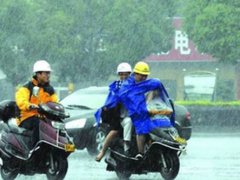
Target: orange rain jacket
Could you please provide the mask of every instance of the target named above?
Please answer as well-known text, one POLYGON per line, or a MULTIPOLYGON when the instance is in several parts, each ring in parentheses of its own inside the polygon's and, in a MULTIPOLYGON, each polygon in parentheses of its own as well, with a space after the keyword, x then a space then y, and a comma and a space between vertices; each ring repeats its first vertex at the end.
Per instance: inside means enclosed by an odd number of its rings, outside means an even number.
POLYGON ((36 110, 30 110, 29 108, 31 104, 33 104, 38 105, 42 103, 53 102, 58 102, 58 98, 56 94, 55 93, 54 88, 50 85, 49 84, 43 85, 38 85, 38 81, 33 77, 32 81, 27 82, 26 84, 17 91, 15 96, 16 102, 17 105, 20 110, 20 116, 17 120, 17 124, 19 125, 22 123, 21 122, 30 117, 38 115, 38 111, 36 110), (32 93, 34 85, 39 87, 39 91, 38 96, 34 96, 32 93))

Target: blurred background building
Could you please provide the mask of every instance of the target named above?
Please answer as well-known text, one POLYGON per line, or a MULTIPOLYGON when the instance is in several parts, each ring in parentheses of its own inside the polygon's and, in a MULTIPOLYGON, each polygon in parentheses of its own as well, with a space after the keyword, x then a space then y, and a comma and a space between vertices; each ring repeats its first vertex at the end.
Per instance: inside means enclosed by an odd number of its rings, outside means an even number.
POLYGON ((156 54, 152 54, 144 59, 149 63, 151 68, 151 76, 159 78, 163 82, 167 89, 171 97, 175 100, 207 100, 214 101, 221 100, 225 101, 238 100, 240 99, 240 69, 238 64, 233 65, 220 63, 209 54, 204 54, 199 52, 193 42, 189 39, 187 34, 181 30, 182 24, 182 19, 177 17, 173 21, 173 25, 175 29, 175 35, 173 43, 172 49, 167 52, 163 52, 156 54))

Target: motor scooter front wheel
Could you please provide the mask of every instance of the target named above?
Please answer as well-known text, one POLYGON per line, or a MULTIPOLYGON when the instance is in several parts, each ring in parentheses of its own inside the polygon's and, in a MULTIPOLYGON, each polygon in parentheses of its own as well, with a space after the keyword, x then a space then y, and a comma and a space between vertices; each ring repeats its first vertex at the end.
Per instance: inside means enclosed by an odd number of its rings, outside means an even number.
POLYGON ((175 179, 175 178, 178 174, 180 168, 180 164, 178 154, 177 156, 177 151, 165 151, 159 156, 161 156, 160 161, 161 165, 161 169, 160 172, 162 176, 165 180, 171 180, 175 179))
POLYGON ((47 170, 46 175, 48 180, 63 180, 67 172, 68 168, 68 163, 67 158, 60 156, 56 156, 58 155, 54 156, 53 157, 53 165, 54 167, 49 166, 47 170))

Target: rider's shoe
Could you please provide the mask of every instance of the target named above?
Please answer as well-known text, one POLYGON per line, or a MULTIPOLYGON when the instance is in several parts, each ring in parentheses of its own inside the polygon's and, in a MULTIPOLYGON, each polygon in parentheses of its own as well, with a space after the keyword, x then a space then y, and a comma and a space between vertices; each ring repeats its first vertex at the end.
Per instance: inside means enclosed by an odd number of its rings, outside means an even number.
POLYGON ((100 162, 103 157, 105 154, 104 152, 100 151, 98 155, 96 156, 95 161, 100 162))
POLYGON ((140 153, 138 153, 135 157, 136 159, 141 160, 143 159, 143 155, 140 153))

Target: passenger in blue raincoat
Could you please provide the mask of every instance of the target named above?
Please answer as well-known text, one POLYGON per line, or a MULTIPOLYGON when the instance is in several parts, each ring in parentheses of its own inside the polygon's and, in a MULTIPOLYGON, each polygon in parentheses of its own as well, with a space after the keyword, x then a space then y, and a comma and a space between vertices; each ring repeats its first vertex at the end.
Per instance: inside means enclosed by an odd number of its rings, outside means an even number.
POLYGON ((137 143, 139 154, 135 157, 141 156, 144 152, 145 135, 149 133, 155 129, 161 127, 172 127, 174 124, 174 115, 175 117, 174 111, 171 115, 170 119, 160 119, 152 122, 147 106, 146 97, 146 93, 155 90, 159 92, 159 96, 165 103, 169 103, 169 96, 161 82, 157 79, 147 79, 147 77, 150 73, 148 64, 144 62, 138 62, 134 68, 134 72, 127 81, 124 82, 122 86, 117 95, 117 99, 128 109, 129 115, 132 120, 136 131, 137 137, 137 143))
POLYGON ((119 80, 113 82, 109 87, 109 93, 106 101, 104 106, 97 111, 96 116, 96 118, 99 125, 100 117, 102 117, 102 120, 110 126, 110 131, 107 136, 104 142, 103 147, 100 151, 95 160, 99 162, 105 154, 112 140, 118 135, 120 128, 121 130, 121 125, 123 128, 124 152, 128 151, 131 138, 132 124, 131 120, 128 116, 128 113, 125 107, 119 103, 119 98, 118 100, 117 94, 122 84, 129 76, 132 70, 131 66, 127 63, 123 62, 125 63, 120 63, 117 68, 117 73, 119 77, 119 80))

